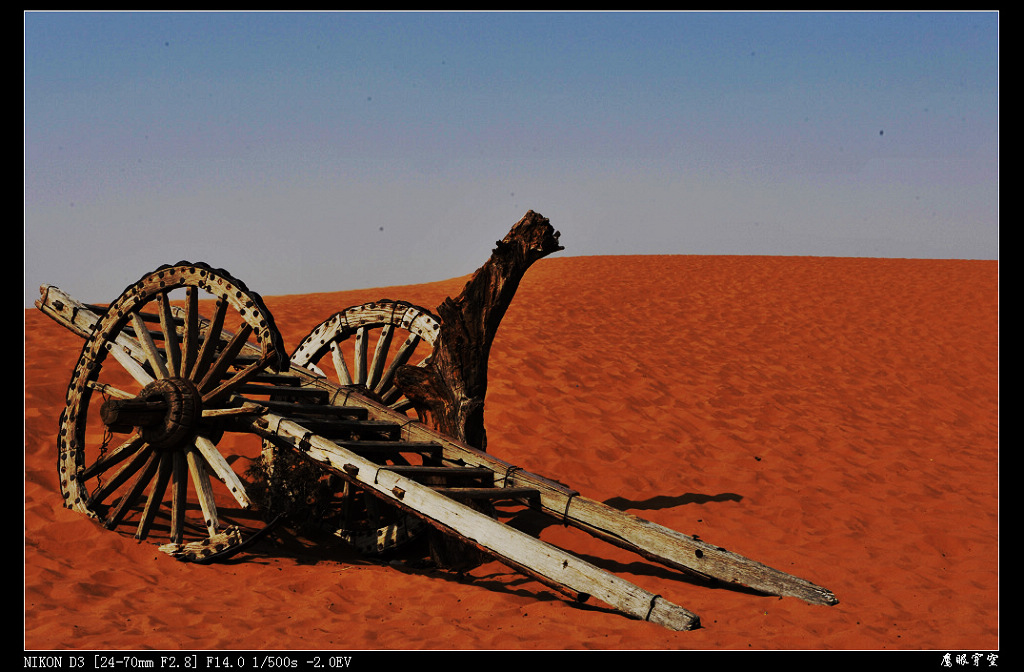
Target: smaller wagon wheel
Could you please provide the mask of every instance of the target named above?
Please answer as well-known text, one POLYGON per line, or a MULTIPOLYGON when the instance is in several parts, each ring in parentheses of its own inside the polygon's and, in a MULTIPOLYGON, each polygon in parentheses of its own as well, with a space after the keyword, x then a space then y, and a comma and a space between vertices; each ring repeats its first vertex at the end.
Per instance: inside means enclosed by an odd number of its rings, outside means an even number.
POLYGON ((408 412, 412 406, 395 384, 394 377, 398 368, 410 362, 418 345, 426 343, 427 353, 415 364, 420 367, 426 364, 433 352, 433 346, 440 329, 439 320, 425 309, 408 303, 386 299, 348 308, 335 314, 312 330, 291 356, 291 362, 332 379, 343 386, 355 386, 394 409, 403 412, 408 412), (344 353, 346 342, 352 340, 351 369, 344 353), (396 334, 402 339, 400 346, 392 352, 396 334), (371 344, 373 348, 372 360, 368 357, 371 344), (329 354, 330 365, 323 363, 329 354))
MULTIPOLYGON (((415 361, 417 366, 423 366, 429 361, 440 327, 439 320, 425 309, 408 303, 386 299, 348 308, 335 314, 313 329, 291 356, 292 364, 307 368, 343 386, 360 388, 363 393, 400 412, 409 413, 413 406, 395 384, 395 374, 399 367, 415 361)), ((365 553, 378 554, 392 549, 417 536, 423 526, 417 518, 407 515, 346 481, 336 493, 337 514, 334 518, 334 533, 365 553)))
POLYGON ((268 367, 279 369, 286 365, 282 338, 261 298, 224 271, 200 263, 178 262, 145 275, 106 308, 84 346, 72 376, 60 422, 58 470, 65 505, 101 522, 108 529, 132 531, 140 541, 158 533, 170 541, 160 549, 182 559, 199 560, 236 546, 265 526, 252 509, 243 476, 247 462, 260 458, 262 440, 234 428, 227 419, 246 410, 233 399, 234 392, 268 367), (211 320, 200 317, 200 289, 213 295, 211 320))

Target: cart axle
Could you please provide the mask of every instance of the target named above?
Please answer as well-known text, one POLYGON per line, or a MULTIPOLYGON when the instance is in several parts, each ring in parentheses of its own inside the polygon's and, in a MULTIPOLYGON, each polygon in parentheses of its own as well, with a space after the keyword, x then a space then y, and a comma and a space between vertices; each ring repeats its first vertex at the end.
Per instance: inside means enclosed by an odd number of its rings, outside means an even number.
POLYGON ((202 413, 202 402, 200 393, 191 381, 181 378, 165 378, 154 381, 142 389, 137 397, 130 399, 110 398, 103 403, 101 409, 101 419, 112 432, 127 433, 136 427, 141 429, 144 440, 158 449, 179 446, 195 436, 202 413))

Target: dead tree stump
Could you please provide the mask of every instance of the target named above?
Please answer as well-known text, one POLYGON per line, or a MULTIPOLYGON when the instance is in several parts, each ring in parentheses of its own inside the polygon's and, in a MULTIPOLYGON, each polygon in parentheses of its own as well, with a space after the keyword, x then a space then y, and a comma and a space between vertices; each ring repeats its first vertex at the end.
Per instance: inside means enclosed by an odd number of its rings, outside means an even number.
MULTIPOLYGON (((396 384, 412 403, 421 421, 474 448, 486 450, 484 415, 489 352, 495 335, 525 273, 534 262, 562 248, 558 236, 548 219, 530 210, 496 246, 487 262, 475 272, 458 297, 445 299, 436 311, 441 322, 432 357, 425 367, 405 365, 396 372, 396 384)), ((430 540, 430 554, 436 564, 451 569, 464 570, 481 563, 484 558, 478 549, 451 539, 439 533, 432 533, 430 540)), ((488 503, 464 502, 493 516, 493 506, 488 503)))
POLYGON ((422 420, 452 437, 480 450, 486 450, 486 434, 483 415, 487 384, 488 357, 494 337, 525 273, 534 262, 554 252, 564 249, 559 243, 559 235, 548 219, 530 210, 496 246, 487 262, 475 272, 458 297, 445 299, 436 310, 441 326, 430 362, 424 367, 405 366, 397 372, 396 383, 411 402, 422 420))

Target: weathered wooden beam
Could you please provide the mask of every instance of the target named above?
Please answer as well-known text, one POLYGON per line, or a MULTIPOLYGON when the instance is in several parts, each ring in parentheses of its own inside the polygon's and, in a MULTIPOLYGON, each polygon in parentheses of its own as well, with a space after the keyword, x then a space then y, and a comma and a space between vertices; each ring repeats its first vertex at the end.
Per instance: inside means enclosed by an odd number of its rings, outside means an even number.
POLYGON ((258 433, 273 441, 289 443, 308 458, 415 515, 473 544, 498 559, 579 595, 592 596, 626 614, 676 630, 688 630, 699 626, 699 617, 691 612, 543 541, 499 522, 424 485, 351 452, 303 427, 299 422, 268 413, 253 420, 258 433))
POLYGON ((44 284, 40 286, 40 297, 35 302, 35 306, 42 312, 72 332, 83 338, 87 338, 90 334, 98 319, 99 313, 83 304, 55 286, 44 284))

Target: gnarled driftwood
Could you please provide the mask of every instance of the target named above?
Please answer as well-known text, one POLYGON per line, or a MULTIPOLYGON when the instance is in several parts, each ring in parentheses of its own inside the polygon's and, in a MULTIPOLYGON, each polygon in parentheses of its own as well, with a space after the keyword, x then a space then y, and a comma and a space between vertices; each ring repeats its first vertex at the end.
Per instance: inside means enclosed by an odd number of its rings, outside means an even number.
POLYGON ((486 450, 486 434, 483 417, 489 352, 499 325, 506 312, 525 273, 534 262, 563 248, 559 243, 559 234, 546 218, 530 210, 496 246, 489 260, 473 274, 458 297, 446 299, 437 309, 441 326, 431 361, 424 367, 405 366, 397 372, 396 383, 412 402, 421 419, 447 435, 481 450, 486 450))

